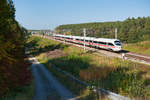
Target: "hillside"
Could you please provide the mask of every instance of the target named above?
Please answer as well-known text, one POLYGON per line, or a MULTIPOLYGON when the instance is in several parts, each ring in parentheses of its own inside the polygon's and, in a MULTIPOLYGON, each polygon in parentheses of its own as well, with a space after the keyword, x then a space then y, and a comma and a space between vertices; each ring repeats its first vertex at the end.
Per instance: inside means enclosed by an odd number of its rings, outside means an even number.
POLYGON ((137 18, 129 18, 123 21, 109 22, 99 22, 91 23, 75 24, 61 25, 56 28, 55 31, 61 34, 81 35, 83 35, 83 28, 86 28, 87 30, 87 36, 101 37, 108 38, 114 38, 115 36, 115 28, 119 29, 118 30, 118 37, 122 42, 133 43, 145 40, 148 40, 150 37, 150 17, 139 17, 137 18))

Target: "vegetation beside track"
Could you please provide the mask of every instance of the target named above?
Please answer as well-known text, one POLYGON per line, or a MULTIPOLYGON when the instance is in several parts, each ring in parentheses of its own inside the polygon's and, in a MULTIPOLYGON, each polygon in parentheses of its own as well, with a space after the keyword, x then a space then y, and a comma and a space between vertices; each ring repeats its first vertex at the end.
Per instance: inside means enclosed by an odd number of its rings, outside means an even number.
POLYGON ((66 45, 52 40, 44 39, 43 39, 39 37, 35 37, 33 36, 28 39, 28 45, 26 46, 30 47, 30 49, 31 53, 36 56, 39 61, 47 66, 48 69, 64 84, 76 94, 82 94, 86 89, 85 87, 79 86, 71 81, 58 71, 54 70, 54 66, 58 67, 63 70, 73 75, 83 81, 88 83, 91 87, 93 85, 97 87, 106 89, 119 94, 133 98, 150 99, 150 66, 123 60, 122 59, 114 58, 110 58, 103 56, 97 55, 97 53, 93 51, 85 51, 81 48, 70 45, 66 45))
POLYGON ((150 57, 150 41, 142 41, 144 42, 140 42, 129 44, 127 44, 123 45, 123 49, 126 50, 130 51, 131 52, 139 53, 140 54, 149 55, 150 57))

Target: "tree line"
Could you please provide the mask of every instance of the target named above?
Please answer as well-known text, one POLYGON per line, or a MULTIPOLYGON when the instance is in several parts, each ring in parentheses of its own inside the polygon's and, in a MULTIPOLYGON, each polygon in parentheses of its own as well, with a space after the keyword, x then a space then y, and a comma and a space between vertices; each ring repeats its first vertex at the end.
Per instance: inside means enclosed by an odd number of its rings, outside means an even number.
POLYGON ((9 92, 20 86, 21 86, 27 83, 27 79, 28 81, 30 76, 27 68, 27 64, 24 60, 25 56, 24 46, 25 40, 25 35, 27 34, 27 30, 19 25, 19 24, 15 19, 15 8, 13 3, 12 0, 0 0, 0 97, 1 97, 5 95, 9 92))
POLYGON ((129 43, 133 43, 141 41, 148 40, 150 39, 150 17, 140 17, 136 18, 132 17, 134 18, 127 18, 127 19, 123 21, 107 22, 97 22, 91 23, 73 24, 61 25, 57 27, 56 28, 55 30, 57 33, 64 34, 76 35, 83 36, 83 28, 86 28, 87 32, 87 36, 89 36, 101 38, 115 38, 115 28, 117 28, 118 38, 119 39, 123 42, 129 43))

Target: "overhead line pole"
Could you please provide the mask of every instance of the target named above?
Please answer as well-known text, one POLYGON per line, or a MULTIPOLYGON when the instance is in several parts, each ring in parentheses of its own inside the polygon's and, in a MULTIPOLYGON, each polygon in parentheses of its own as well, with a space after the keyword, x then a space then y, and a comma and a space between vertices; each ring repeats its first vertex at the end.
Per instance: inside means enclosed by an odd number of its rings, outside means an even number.
POLYGON ((85 42, 86 32, 86 28, 83 29, 84 37, 84 52, 85 50, 85 42))
POLYGON ((117 28, 115 28, 115 39, 117 39, 117 28))

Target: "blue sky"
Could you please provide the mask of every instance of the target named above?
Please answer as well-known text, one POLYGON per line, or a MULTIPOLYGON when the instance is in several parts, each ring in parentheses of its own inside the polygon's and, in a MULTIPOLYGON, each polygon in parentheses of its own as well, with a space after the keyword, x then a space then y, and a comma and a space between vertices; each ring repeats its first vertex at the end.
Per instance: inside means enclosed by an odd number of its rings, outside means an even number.
POLYGON ((91 22, 101 22, 116 21, 120 21, 124 20, 129 17, 135 17, 135 18, 139 16, 141 17, 146 16, 144 17, 150 16, 150 0, 13 0, 16 8, 16 16, 17 22, 18 20, 20 24, 28 29, 53 29, 59 25, 66 24, 86 23, 91 22))

